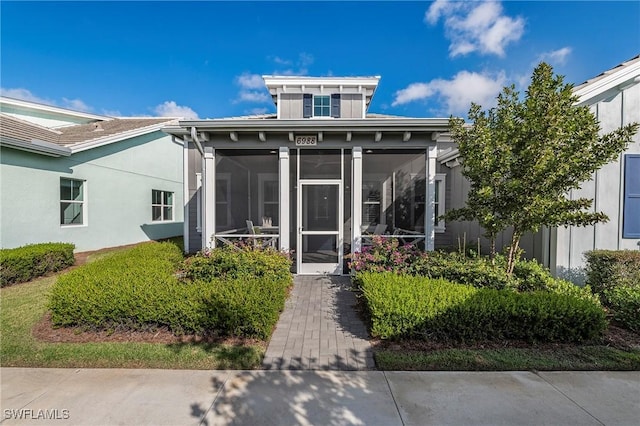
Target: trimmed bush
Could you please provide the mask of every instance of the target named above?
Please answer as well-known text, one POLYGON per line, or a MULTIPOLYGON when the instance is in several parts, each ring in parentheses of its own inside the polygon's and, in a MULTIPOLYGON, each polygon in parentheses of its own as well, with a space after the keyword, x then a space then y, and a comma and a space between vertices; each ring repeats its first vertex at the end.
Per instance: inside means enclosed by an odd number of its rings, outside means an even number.
POLYGON ((609 289, 603 293, 607 301, 608 306, 612 312, 615 320, 626 328, 634 331, 640 333, 640 288, 628 286, 622 286, 609 289))
POLYGON ((587 261, 587 282, 600 298, 604 306, 610 309, 615 320, 628 329, 640 332, 640 251, 624 250, 620 251, 598 250, 586 252, 585 257, 587 261))
POLYGON ((239 247, 226 246, 212 250, 207 250, 185 260, 184 265, 185 277, 192 280, 210 280, 218 278, 267 277, 281 279, 290 279, 291 260, 287 255, 272 248, 261 249, 248 245, 239 247))
POLYGON ((587 263, 586 271, 587 275, 587 284, 589 284, 595 293, 602 295, 606 290, 622 286, 636 287, 640 287, 640 251, 623 250, 621 251, 597 250, 584 253, 587 263))
MULTIPOLYGON (((244 275, 240 278, 233 278, 229 276, 204 279, 205 273, 193 280, 180 280, 175 272, 184 267, 182 253, 178 247, 170 243, 145 243, 128 250, 119 252, 86 265, 60 277, 52 289, 50 304, 53 324, 61 326, 77 326, 98 330, 103 329, 152 330, 163 326, 177 334, 224 335, 264 338, 269 336, 284 305, 291 279, 287 263, 286 274, 265 273, 261 276, 244 275)), ((216 259, 215 255, 206 260, 216 259)))
POLYGON ((591 339, 600 335, 606 327, 605 313, 598 303, 569 295, 544 292, 519 293, 508 290, 500 290, 457 284, 441 279, 383 273, 365 273, 360 276, 363 294, 370 312, 372 335, 386 339, 413 338, 465 341, 500 340, 508 339, 534 342, 577 342, 591 339))
POLYGON ((10 249, 0 249, 0 285, 3 287, 11 284, 29 281, 35 278, 51 272, 55 272, 61 270, 74 264, 75 261, 73 251, 75 247, 73 244, 63 243, 45 243, 41 244, 36 244, 10 249))

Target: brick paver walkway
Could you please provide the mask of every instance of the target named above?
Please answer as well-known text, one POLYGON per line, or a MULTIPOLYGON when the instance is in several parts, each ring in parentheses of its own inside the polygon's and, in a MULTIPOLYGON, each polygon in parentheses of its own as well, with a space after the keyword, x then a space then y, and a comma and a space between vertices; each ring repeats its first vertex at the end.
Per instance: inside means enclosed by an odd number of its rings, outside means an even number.
POLYGON ((372 352, 366 327, 359 317, 355 309, 356 299, 354 293, 350 289, 350 279, 346 277, 324 276, 297 276, 294 280, 294 287, 268 346, 263 364, 264 369, 299 370, 370 370, 375 368, 372 352))

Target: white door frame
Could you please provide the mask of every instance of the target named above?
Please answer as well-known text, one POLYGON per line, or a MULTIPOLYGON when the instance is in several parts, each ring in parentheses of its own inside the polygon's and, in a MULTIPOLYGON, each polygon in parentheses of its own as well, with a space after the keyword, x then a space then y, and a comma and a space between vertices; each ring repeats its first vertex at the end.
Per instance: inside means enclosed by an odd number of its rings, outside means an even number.
POLYGON ((297 273, 301 275, 316 275, 320 274, 341 275, 343 263, 343 250, 344 244, 343 240, 344 216, 344 199, 343 184, 341 179, 299 179, 297 187, 297 222, 298 226, 297 233, 297 247, 298 251, 297 260, 297 273), (338 229, 334 231, 310 231, 304 230, 302 226, 303 210, 303 185, 335 185, 338 189, 337 195, 338 211, 338 229), (335 235, 336 239, 338 258, 337 263, 307 263, 303 264, 302 259, 303 235, 335 235))

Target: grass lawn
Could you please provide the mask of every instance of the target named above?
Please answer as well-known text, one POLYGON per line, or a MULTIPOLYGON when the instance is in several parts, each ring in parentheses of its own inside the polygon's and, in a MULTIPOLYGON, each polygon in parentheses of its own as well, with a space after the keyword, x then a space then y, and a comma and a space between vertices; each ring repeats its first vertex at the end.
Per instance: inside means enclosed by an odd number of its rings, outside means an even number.
MULTIPOLYGON (((47 295, 57 277, 52 276, 0 289, 0 364, 4 367, 19 367, 136 368, 199 369, 252 369, 260 367, 265 345, 255 344, 246 344, 232 345, 212 343, 181 343, 105 342, 73 343, 54 343, 39 341, 32 334, 33 327, 41 321, 46 312, 47 295)), ((88 256, 88 262, 109 254, 98 253, 88 256)))

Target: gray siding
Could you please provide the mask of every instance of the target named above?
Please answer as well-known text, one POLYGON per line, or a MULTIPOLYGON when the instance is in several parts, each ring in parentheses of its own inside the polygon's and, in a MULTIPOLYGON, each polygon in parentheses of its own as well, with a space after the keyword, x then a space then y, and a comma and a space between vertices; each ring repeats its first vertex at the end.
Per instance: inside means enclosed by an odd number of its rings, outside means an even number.
POLYGON ((340 118, 363 118, 363 96, 360 94, 342 94, 341 99, 340 118))
POLYGON ((202 169, 202 159, 200 154, 195 147, 191 144, 188 151, 188 168, 189 166, 188 183, 189 192, 187 197, 189 220, 189 234, 184 246, 187 246, 189 252, 196 252, 202 248, 201 234, 197 229, 197 192, 196 194, 197 184, 196 173, 200 173, 202 169))
POLYGON ((297 94, 281 93, 278 107, 280 110, 280 119, 303 119, 303 94, 297 94))
MULTIPOLYGON (((585 183, 579 190, 571 191, 571 198, 586 197, 594 199, 593 211, 602 211, 609 217, 609 221, 586 227, 562 227, 552 234, 552 240, 556 245, 551 267, 557 275, 578 282, 584 281, 584 252, 596 249, 625 249, 638 250, 640 239, 622 238, 622 218, 624 206, 624 170, 623 155, 617 160, 604 166, 594 174, 593 179, 585 183)), ((602 96, 590 107, 599 119, 603 135, 632 122, 640 122, 640 84, 636 84, 622 91, 614 90, 602 96)), ((636 134, 625 154, 640 153, 640 135, 636 134)))

